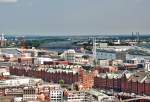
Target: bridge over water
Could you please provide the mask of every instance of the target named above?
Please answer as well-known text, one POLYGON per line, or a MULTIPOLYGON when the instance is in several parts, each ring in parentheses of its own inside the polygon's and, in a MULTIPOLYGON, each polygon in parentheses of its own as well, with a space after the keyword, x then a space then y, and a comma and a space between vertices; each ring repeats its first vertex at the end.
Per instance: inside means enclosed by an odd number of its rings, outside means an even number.
POLYGON ((134 98, 122 100, 121 102, 130 102, 138 100, 149 100, 150 102, 150 96, 139 96, 134 98))

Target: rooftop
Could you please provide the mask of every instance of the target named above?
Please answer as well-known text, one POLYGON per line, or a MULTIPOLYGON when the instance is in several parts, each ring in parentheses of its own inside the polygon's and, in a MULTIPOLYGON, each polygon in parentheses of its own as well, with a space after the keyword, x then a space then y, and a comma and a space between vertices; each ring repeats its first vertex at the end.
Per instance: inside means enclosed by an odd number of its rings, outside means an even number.
POLYGON ((117 52, 111 49, 107 50, 109 49, 105 50, 107 49, 96 49, 97 52, 101 52, 110 53, 115 53, 117 52))
POLYGON ((150 56, 150 53, 144 50, 134 49, 130 50, 132 49, 128 50, 128 54, 135 55, 148 56, 150 56))
POLYGON ((132 75, 129 77, 129 82, 131 80, 135 82, 138 82, 143 83, 145 80, 146 83, 150 83, 150 73, 148 72, 142 71, 138 71, 136 72, 132 75))
POLYGON ((39 82, 44 82, 39 78, 33 78, 21 76, 17 76, 11 75, 13 76, 10 75, 8 79, 2 80, 0 80, 0 87, 14 87, 22 85, 34 85, 39 82))
POLYGON ((105 94, 100 92, 95 89, 91 89, 87 92, 95 96, 109 96, 105 94))

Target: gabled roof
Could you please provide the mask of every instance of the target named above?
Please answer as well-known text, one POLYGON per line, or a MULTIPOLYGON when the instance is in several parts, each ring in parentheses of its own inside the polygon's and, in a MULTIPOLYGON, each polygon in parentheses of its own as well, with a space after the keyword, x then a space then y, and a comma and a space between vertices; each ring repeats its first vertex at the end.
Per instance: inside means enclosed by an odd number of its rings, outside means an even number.
POLYGON ((134 82, 138 82, 143 83, 145 80, 146 83, 150 83, 150 73, 148 72, 142 71, 138 71, 132 75, 131 76, 129 79, 130 82, 132 80, 134 82))

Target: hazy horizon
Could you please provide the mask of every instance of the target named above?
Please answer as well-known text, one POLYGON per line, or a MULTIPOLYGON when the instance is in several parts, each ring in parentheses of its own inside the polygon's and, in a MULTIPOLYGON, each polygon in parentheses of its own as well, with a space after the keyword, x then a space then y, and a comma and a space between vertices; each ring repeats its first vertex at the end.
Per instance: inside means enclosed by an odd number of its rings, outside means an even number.
MULTIPOLYGON (((41 37, 39 36, 43 37, 50 36, 54 37, 61 36, 67 37, 74 36, 106 36, 104 37, 111 36, 132 36, 132 33, 128 34, 130 33, 126 34, 128 33, 122 34, 124 33, 120 34, 119 33, 117 34, 118 33, 114 34, 42 34, 44 35, 38 34, 10 34, 6 33, 8 34, 4 33, 3 32, 4 36, 6 36, 10 37, 8 36, 12 37, 10 36, 15 37, 41 37)), ((150 36, 150 34, 146 34, 140 33, 140 36, 150 36)), ((133 35, 133 36, 137 36, 135 31, 133 35)))
POLYGON ((46 35, 50 36, 59 35, 81 35, 104 34, 108 35, 113 34, 131 34, 131 32, 139 32, 142 34, 150 34, 150 14, 149 12, 150 8, 149 3, 150 5, 150 0, 0 0, 0 33, 10 34, 21 35, 31 35, 29 34, 38 35, 46 35))

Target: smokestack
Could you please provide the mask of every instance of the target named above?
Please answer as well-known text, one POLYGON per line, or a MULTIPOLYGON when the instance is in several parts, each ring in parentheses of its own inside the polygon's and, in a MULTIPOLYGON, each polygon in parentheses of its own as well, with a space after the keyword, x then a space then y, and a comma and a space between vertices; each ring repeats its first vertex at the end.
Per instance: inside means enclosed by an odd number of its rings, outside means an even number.
POLYGON ((139 32, 136 32, 137 38, 137 42, 141 41, 140 40, 140 37, 139 32))

